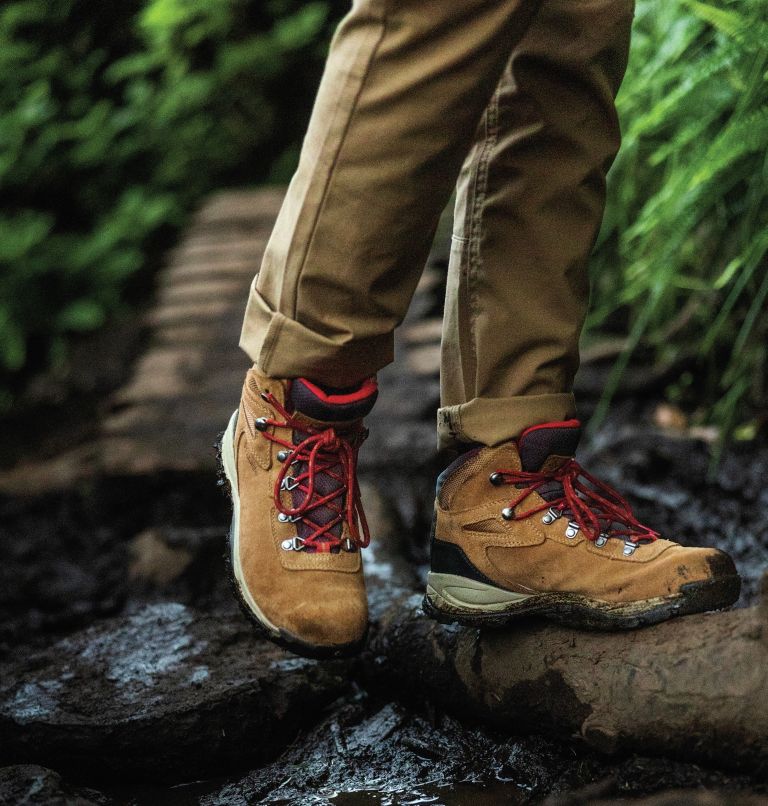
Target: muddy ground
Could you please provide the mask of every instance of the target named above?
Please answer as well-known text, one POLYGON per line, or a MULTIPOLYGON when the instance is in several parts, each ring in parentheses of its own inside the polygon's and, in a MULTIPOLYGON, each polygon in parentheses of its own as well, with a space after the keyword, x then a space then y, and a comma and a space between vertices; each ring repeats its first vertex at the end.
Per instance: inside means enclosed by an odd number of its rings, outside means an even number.
MULTIPOLYGON (((0 494, 0 734, 0 803, 229 804, 551 804, 611 803, 662 793, 648 803, 768 803, 765 780, 658 757, 651 745, 619 757, 599 756, 566 736, 555 739, 461 722, 430 703, 415 684, 408 692, 395 690, 370 670, 371 657, 334 665, 298 660, 256 638, 231 597, 222 558, 230 508, 217 486, 210 448, 209 464, 193 470, 160 470, 132 475, 92 474, 56 489, 0 494)), ((642 394, 630 387, 616 400, 609 418, 581 447, 581 458, 590 470, 625 492, 641 518, 684 543, 717 546, 733 554, 744 582, 741 606, 754 603, 768 556, 768 444, 757 442, 732 444, 713 473, 712 445, 683 426, 659 428, 662 386, 647 385, 642 394)), ((400 351, 399 364, 381 373, 382 397, 371 422, 372 438, 362 451, 362 476, 384 540, 368 557, 373 611, 385 607, 395 585, 416 591, 426 569, 428 523, 434 479, 444 460, 434 453, 432 423, 437 402, 434 325, 442 303, 438 284, 418 301, 411 322, 413 342, 400 351)), ((52 452, 90 437, 88 420, 71 430, 63 414, 72 400, 60 407, 46 402, 45 450, 52 452)), ((595 407, 606 366, 588 363, 578 381, 583 414, 595 407)), ((34 435, 33 425, 16 418, 14 432, 34 435)), ((90 400, 94 417, 105 408, 90 400)))
MULTIPOLYGON (((0 802, 12 802, 24 790, 30 802, 221 804, 264 803, 412 804, 521 803, 577 803, 684 788, 713 788, 758 793, 765 791, 761 781, 653 757, 653 747, 638 748, 638 756, 606 760, 569 743, 535 736, 516 736, 513 724, 505 735, 458 721, 411 696, 401 703, 380 683, 372 690, 353 664, 343 670, 343 684, 319 688, 310 695, 328 699, 314 709, 318 724, 290 723, 287 749, 281 755, 279 741, 269 751, 278 757, 252 769, 245 754, 206 766, 201 780, 183 766, 169 777, 153 768, 153 758, 137 752, 140 761, 107 775, 89 765, 89 746, 104 739, 98 731, 58 767, 55 741, 42 756, 27 742, 20 753, 1 759, 5 764, 45 760, 48 768, 64 772, 64 780, 28 767, 7 766, 0 776, 0 802), (78 794, 83 786, 100 792, 78 794)), ((37 656, 49 663, 83 627, 142 613, 145 607, 173 603, 193 608, 195 620, 211 614, 232 623, 241 620, 225 581, 222 554, 229 507, 210 475, 100 481, 85 488, 30 498, 6 498, 1 501, 0 570, 1 650, 6 672, 37 656)), ((733 553, 745 581, 742 605, 754 601, 768 546, 768 498, 762 480, 768 476, 768 448, 752 444, 729 449, 715 478, 708 480, 709 446, 678 434, 664 434, 624 406, 617 407, 609 424, 584 447, 589 466, 626 491, 642 516, 685 542, 717 545, 733 553)), ((402 557, 415 578, 423 573, 428 495, 435 469, 432 456, 403 483, 403 468, 367 467, 364 479, 387 493, 382 499, 399 526, 393 552, 402 557)), ((243 720, 237 702, 226 703, 223 724, 243 720)), ((170 743, 184 725, 164 727, 170 743)), ((34 741, 41 748, 48 739, 36 735, 34 741)), ((100 708, 99 702, 77 707, 100 708)))

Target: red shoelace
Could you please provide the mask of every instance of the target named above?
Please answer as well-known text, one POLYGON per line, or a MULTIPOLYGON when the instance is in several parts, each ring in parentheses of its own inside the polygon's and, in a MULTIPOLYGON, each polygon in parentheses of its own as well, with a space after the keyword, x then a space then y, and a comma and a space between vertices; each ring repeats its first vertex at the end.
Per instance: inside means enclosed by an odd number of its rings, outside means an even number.
POLYGON ((510 520, 522 520, 542 511, 551 509, 561 515, 567 515, 591 541, 596 541, 603 533, 609 537, 621 537, 633 543, 656 540, 660 534, 639 522, 634 515, 629 504, 618 492, 583 469, 575 459, 569 459, 556 469, 549 471, 498 470, 495 483, 518 485, 521 489, 520 494, 509 504, 510 520), (536 491, 553 482, 558 482, 562 487, 562 494, 521 513, 516 513, 516 507, 536 491), (618 523, 625 528, 615 528, 618 523))
POLYGON ((339 435, 333 427, 318 428, 294 418, 271 393, 262 396, 283 420, 260 418, 264 425, 308 435, 297 444, 265 430, 261 431, 262 436, 288 450, 275 483, 274 498, 276 507, 284 516, 301 521, 313 531, 302 539, 302 545, 318 552, 329 552, 343 543, 332 531, 339 524, 347 524, 352 542, 359 548, 366 548, 370 542, 369 529, 361 501, 356 471, 359 448, 367 436, 366 429, 359 427, 348 434, 339 435), (324 474, 342 485, 325 496, 316 491, 316 480, 320 474, 324 474), (297 490, 303 495, 298 505, 289 507, 284 504, 281 493, 284 489, 297 490), (312 512, 323 506, 336 514, 326 523, 317 523, 312 520, 312 512), (291 467, 298 463, 306 468, 296 475, 288 474, 291 467), (340 507, 336 499, 344 499, 340 507))

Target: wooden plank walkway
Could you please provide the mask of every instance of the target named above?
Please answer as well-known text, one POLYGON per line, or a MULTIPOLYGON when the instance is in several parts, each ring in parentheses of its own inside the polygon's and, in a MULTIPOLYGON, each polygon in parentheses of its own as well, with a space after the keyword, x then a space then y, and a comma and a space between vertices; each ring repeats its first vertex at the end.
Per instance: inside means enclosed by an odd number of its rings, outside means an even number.
POLYGON ((146 320, 150 337, 129 381, 115 396, 112 411, 103 424, 100 454, 100 472, 109 475, 131 475, 164 471, 191 471, 213 466, 212 442, 237 404, 241 383, 249 362, 237 345, 249 287, 258 268, 285 191, 267 188, 253 191, 224 192, 212 197, 196 216, 181 243, 170 253, 168 264, 160 273, 156 301, 146 320))
MULTIPOLYGON (((243 376, 250 362, 238 347, 240 327, 250 284, 259 265, 283 196, 282 189, 261 189, 252 191, 219 193, 203 207, 160 275, 156 301, 146 320, 151 331, 148 344, 127 385, 116 394, 112 413, 104 423, 100 451, 100 472, 113 477, 166 471, 206 471, 214 467, 213 441, 238 403, 243 376)), ((430 315, 441 288, 441 271, 428 267, 420 283, 404 327, 397 337, 398 364, 382 371, 380 400, 370 419, 371 443, 364 451, 363 466, 380 465, 385 462, 401 463, 407 454, 433 455, 435 442, 433 408, 438 394, 439 320, 430 315), (397 439, 391 426, 394 417, 400 422, 397 439)))
MULTIPOLYGON (((84 478, 149 475, 167 472, 210 472, 215 468, 214 441, 238 403, 243 376, 250 363, 237 344, 250 285, 259 266, 284 194, 283 188, 262 188, 253 190, 223 191, 211 197, 201 208, 156 279, 157 293, 143 321, 147 341, 125 385, 114 394, 95 439, 46 460, 25 462, 0 475, 0 493, 29 495, 74 486, 84 478)), ((380 399, 369 421, 372 434, 362 456, 364 468, 409 462, 414 455, 427 462, 434 452, 434 410, 438 398, 439 318, 435 314, 442 288, 444 255, 436 252, 421 280, 406 321, 396 336, 397 363, 380 373, 380 399)))

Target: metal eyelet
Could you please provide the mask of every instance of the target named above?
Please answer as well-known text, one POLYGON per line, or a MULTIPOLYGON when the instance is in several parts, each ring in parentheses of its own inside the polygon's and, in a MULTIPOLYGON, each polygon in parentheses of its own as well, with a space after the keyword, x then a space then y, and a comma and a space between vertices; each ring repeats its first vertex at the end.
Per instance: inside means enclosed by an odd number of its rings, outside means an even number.
POLYGON ((261 432, 266 431, 269 426, 268 419, 264 417, 260 417, 255 420, 254 425, 257 430, 261 432))
POLYGON ((496 486, 500 486, 504 483, 504 479, 502 474, 497 471, 494 472, 489 475, 489 481, 492 485, 496 486))
POLYGON ((296 535, 295 537, 282 541, 281 546, 282 549, 288 551, 302 551, 304 544, 304 540, 296 535))
POLYGON ((285 513, 281 512, 277 516, 277 520, 282 523, 294 523, 302 519, 297 515, 291 516, 285 513))
POLYGON ((623 552, 623 556, 632 556, 638 547, 638 544, 631 541, 625 541, 623 552))
POLYGON ((281 490, 291 491, 295 489, 299 486, 299 483, 294 477, 286 475, 283 479, 281 485, 281 490))
POLYGON ((601 533, 595 541, 595 545, 597 548, 601 548, 607 544, 609 538, 607 534, 601 533))
POLYGON ((509 507, 505 507, 501 512, 502 517, 506 520, 510 521, 514 519, 514 510, 509 507))
POLYGON ((572 539, 576 537, 580 529, 579 524, 574 521, 569 521, 568 525, 565 532, 565 536, 570 539, 572 539))
POLYGON ((286 459, 290 456, 290 452, 284 449, 279 451, 276 455, 277 460, 282 463, 286 461, 286 459))
POLYGON ((562 516, 562 512, 554 507, 550 507, 547 511, 542 518, 542 522, 546 525, 550 525, 562 516))
POLYGON ((344 551, 349 552, 353 552, 356 550, 356 546, 350 538, 347 538, 342 541, 341 546, 344 551))

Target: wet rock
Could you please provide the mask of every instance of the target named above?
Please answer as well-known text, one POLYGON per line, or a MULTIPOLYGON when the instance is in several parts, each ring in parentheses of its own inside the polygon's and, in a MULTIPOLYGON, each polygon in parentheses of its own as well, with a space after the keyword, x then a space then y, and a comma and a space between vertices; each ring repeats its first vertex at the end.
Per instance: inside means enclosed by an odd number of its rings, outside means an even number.
POLYGON ((297 658, 260 639, 242 616, 203 615, 176 602, 146 606, 129 617, 107 620, 100 625, 63 640, 21 662, 5 665, 0 671, 0 761, 49 764, 64 772, 77 769, 85 762, 101 776, 133 776, 176 780, 219 773, 240 765, 252 765, 270 759, 291 741, 299 729, 314 722, 325 707, 348 689, 348 666, 342 662, 320 663, 297 658))
POLYGON ((74 788, 65 783, 59 774, 47 768, 31 764, 29 765, 17 765, 0 768, 0 806, 17 806, 22 803, 28 806, 98 806, 109 803, 109 799, 97 790, 82 788, 74 788))
POLYGON ((0 497, 0 659, 7 659, 62 634, 87 625, 123 610, 159 601, 178 601, 207 610, 233 600, 225 577, 223 554, 230 508, 210 476, 130 483, 104 482, 96 488, 87 488, 38 497, 10 499, 0 497))
POLYGON ((19 641, 27 641, 33 634, 77 627, 90 622, 96 617, 115 613, 125 602, 127 594, 127 553, 115 536, 114 530, 99 523, 83 499, 75 495, 51 495, 32 500, 0 498, 0 657, 19 641))
POLYGON ((464 725, 440 712, 418 705, 377 704, 361 694, 342 703, 333 714, 293 745, 275 762, 224 785, 219 791, 203 797, 200 806, 244 806, 251 803, 289 803, 293 806, 336 804, 388 803, 392 804, 431 803, 452 806, 481 803, 493 806, 540 803, 549 793, 574 793, 554 797, 551 804, 592 803, 588 797, 642 794, 670 788, 705 786, 744 789, 753 785, 747 778, 733 778, 692 765, 653 760, 630 754, 614 764, 588 751, 576 753, 566 744, 535 736, 512 737, 496 731, 464 725))
POLYGON ((507 797, 498 803, 507 803, 510 795, 520 793, 533 781, 540 790, 548 791, 563 774, 563 758, 554 746, 541 747, 539 753, 526 754, 520 743, 500 741, 484 731, 466 728, 443 714, 430 720, 427 715, 392 704, 371 709, 362 697, 355 702, 349 702, 300 741, 287 750, 277 762, 253 772, 202 800, 204 806, 237 806, 254 803, 326 804, 332 802, 362 803, 367 802, 446 802, 436 795, 448 792, 459 783, 480 783, 507 777, 507 797), (533 767, 528 762, 535 756, 533 767))

